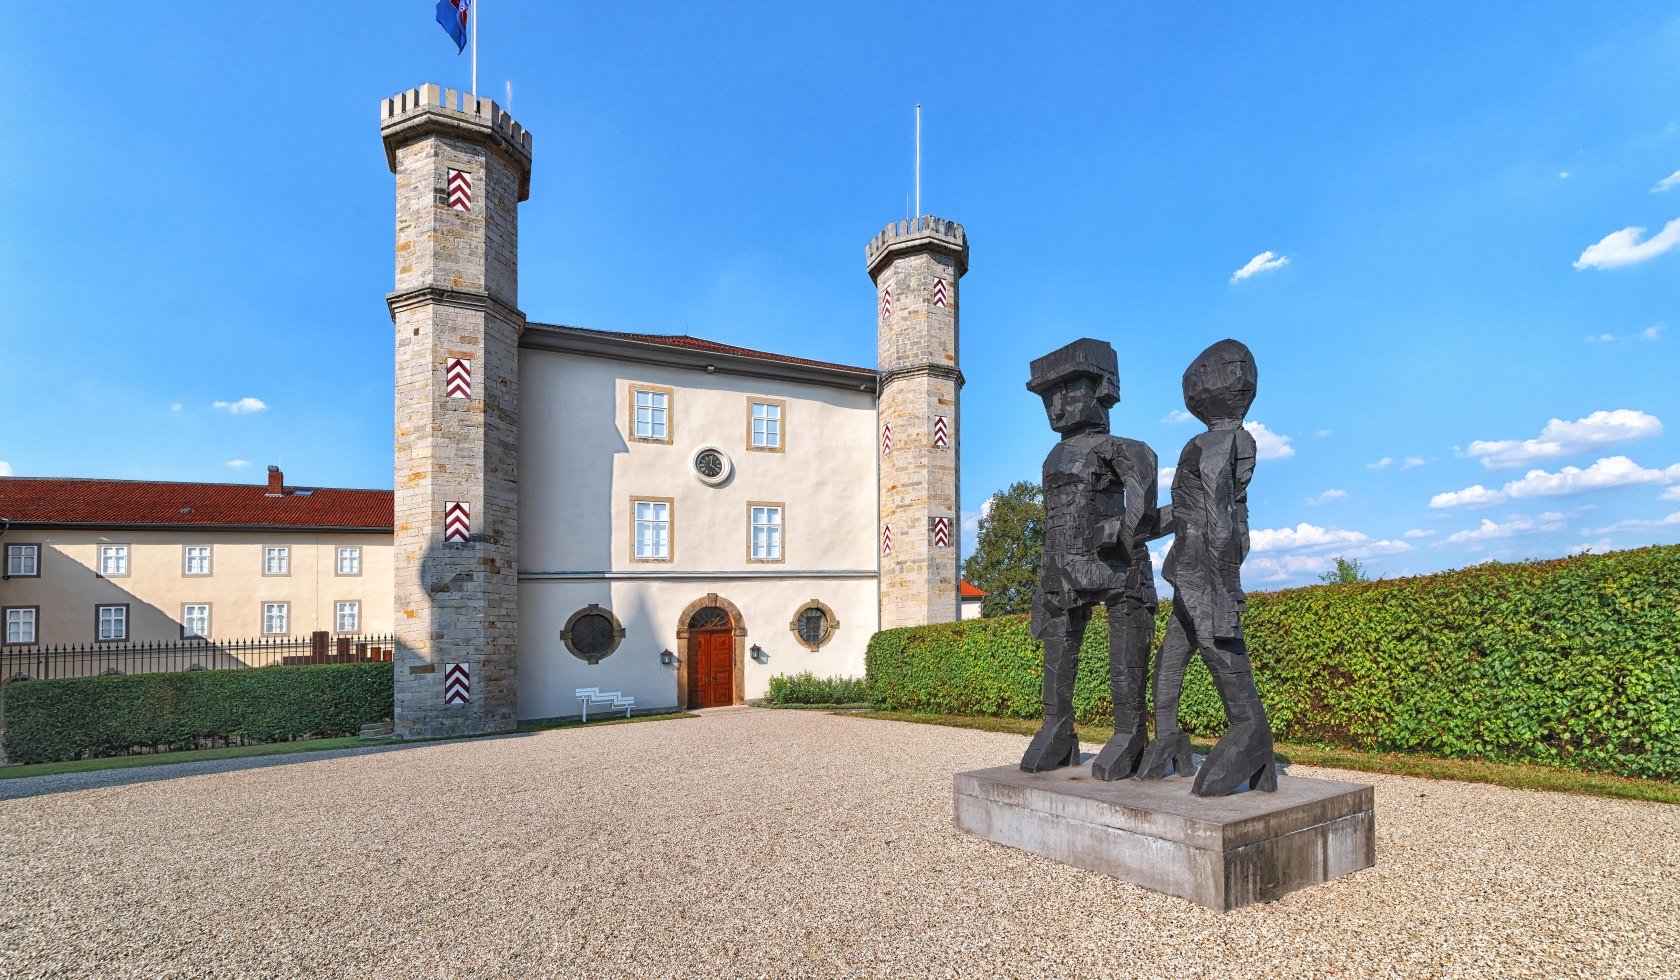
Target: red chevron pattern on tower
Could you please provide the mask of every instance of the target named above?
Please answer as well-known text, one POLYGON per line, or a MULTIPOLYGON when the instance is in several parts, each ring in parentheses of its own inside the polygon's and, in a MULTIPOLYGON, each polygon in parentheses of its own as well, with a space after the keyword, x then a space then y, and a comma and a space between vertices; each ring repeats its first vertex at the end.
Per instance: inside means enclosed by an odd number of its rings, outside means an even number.
POLYGON ((470 177, 467 173, 451 169, 448 171, 447 188, 447 201, 450 208, 469 213, 472 209, 472 186, 470 177))
POLYGON ((892 555, 892 532, 890 524, 885 524, 882 531, 881 546, 883 555, 892 555))
POLYGON ((932 292, 932 305, 937 308, 948 308, 948 302, 946 282, 943 278, 936 277, 932 292))
POLYGON ((950 521, 948 517, 941 516, 932 518, 931 527, 934 548, 949 548, 951 543, 950 521))
POLYGON ((445 510, 445 543, 468 542, 470 534, 470 506, 467 502, 446 501, 445 510))
POLYGON ((935 416, 932 431, 932 441, 934 448, 944 449, 949 447, 949 422, 946 416, 935 416))
POLYGON ((881 451, 883 455, 890 454, 892 450, 891 433, 891 422, 882 424, 881 443, 881 451))
POLYGON ((892 311, 892 293, 890 284, 883 287, 881 294, 880 311, 883 318, 890 316, 892 311))
POLYGON ((446 398, 470 399, 472 384, 472 360, 459 358, 449 358, 446 367, 446 398))
POLYGON ((470 666, 464 663, 446 663, 444 705, 464 705, 470 703, 470 666))

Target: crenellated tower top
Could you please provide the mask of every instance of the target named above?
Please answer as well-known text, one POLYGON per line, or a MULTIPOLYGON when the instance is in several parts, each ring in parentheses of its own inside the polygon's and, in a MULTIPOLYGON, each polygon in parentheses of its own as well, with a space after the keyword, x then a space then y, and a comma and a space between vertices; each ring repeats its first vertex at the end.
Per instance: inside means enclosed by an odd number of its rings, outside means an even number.
POLYGON ((389 167, 396 173, 396 149, 425 135, 457 136, 475 143, 486 142, 507 158, 519 175, 519 201, 529 197, 529 182, 533 156, 531 133, 492 100, 428 83, 381 100, 381 130, 389 167))
POLYGON ((958 277, 967 273, 969 252, 967 241, 962 224, 929 215, 925 215, 913 220, 898 221, 888 225, 866 245, 867 270, 872 278, 877 277, 881 267, 897 255, 919 251, 941 251, 953 256, 958 277))

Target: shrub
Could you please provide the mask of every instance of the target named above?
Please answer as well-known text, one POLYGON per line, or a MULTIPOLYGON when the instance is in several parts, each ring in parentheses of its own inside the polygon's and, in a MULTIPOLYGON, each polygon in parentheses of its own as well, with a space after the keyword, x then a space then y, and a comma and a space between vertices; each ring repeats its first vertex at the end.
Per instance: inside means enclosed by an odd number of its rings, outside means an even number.
MULTIPOLYGON (((1516 564, 1492 564, 1416 578, 1302 588, 1250 595, 1244 624, 1256 678, 1276 736, 1289 741, 1511 762, 1528 762, 1645 777, 1680 778, 1680 545, 1516 564)), ((1018 616, 883 631, 871 640, 866 678, 875 704, 893 710, 1031 717, 1040 714, 1043 648, 1029 636, 1026 618, 1018 616)), ((1107 687, 1106 622, 1097 615, 1082 647, 1073 706, 1082 721, 1106 720, 1111 712, 1107 687)), ((1180 715, 1187 731, 1206 737, 1221 732, 1225 718, 1205 667, 1195 658, 1187 674, 1180 715)), ((1159 641, 1170 611, 1164 602, 1156 627, 1159 641)))
POLYGON ((777 675, 770 678, 766 700, 772 704, 851 704, 869 701, 865 680, 840 676, 820 678, 808 671, 793 675, 777 675))
POLYGON ((188 747, 206 739, 271 742, 306 736, 328 737, 352 734, 365 724, 392 717, 393 671, 390 662, 86 677, 18 682, 4 687, 5 750, 12 763, 49 762, 120 754, 136 747, 188 747))

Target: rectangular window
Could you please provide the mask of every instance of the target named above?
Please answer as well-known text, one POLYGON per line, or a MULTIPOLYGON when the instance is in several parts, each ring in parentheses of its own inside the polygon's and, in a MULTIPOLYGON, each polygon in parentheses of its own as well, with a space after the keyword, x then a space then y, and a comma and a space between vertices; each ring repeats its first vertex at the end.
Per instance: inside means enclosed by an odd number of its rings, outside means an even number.
POLYGON ((288 621, 289 605, 285 603, 264 603, 263 608, 262 631, 264 635, 286 635, 288 628, 288 621))
POLYGON ((129 574, 129 545, 108 544, 99 546, 99 558, 100 574, 105 577, 123 577, 129 574))
POLYGON ((753 449, 768 450, 780 450, 782 446, 782 417, 784 405, 780 402, 764 401, 752 401, 750 407, 750 434, 749 447, 753 449))
POLYGON ((290 571, 289 560, 289 546, 270 546, 264 548, 264 557, 263 574, 270 576, 288 576, 290 571))
POLYGON ((338 633, 354 633, 360 630, 359 601, 338 601, 335 606, 335 628, 338 633))
POLYGON ((335 571, 338 576, 353 576, 360 575, 362 571, 362 556, 360 547, 338 547, 337 552, 335 571))
POLYGON ((39 612, 37 607, 12 607, 4 609, 4 643, 9 644, 33 644, 38 642, 37 627, 39 612))
POLYGON ((97 619, 97 637, 99 641, 119 641, 128 639, 128 605, 101 605, 96 607, 97 619))
POLYGON ((183 638, 208 638, 210 634, 210 616, 211 606, 207 603, 189 603, 182 606, 181 630, 183 638))
POLYGON ((6 548, 6 575, 13 577, 39 577, 39 572, 40 544, 8 544, 6 548))
POLYGON ((750 560, 774 562, 782 560, 782 507, 778 505, 750 505, 750 560))
POLYGON ((670 430, 670 412, 671 392, 667 389, 648 387, 633 387, 631 391, 632 399, 632 432, 635 439, 646 441, 670 443, 671 439, 670 430))
POLYGON ((212 555, 211 546, 183 546, 183 574, 190 576, 207 576, 211 574, 212 564, 212 555))
POLYGON ((668 500, 633 500, 634 518, 634 557, 639 560, 670 561, 671 504, 668 500))

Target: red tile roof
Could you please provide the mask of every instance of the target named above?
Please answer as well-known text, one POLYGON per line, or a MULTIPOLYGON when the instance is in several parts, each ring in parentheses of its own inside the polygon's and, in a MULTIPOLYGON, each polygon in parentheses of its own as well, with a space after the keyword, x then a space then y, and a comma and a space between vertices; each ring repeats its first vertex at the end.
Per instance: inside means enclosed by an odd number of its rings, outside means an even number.
POLYGON ((988 593, 972 585, 966 581, 960 581, 960 595, 962 599, 979 598, 987 597, 988 593))
POLYGON ((350 528, 389 531, 393 528, 393 492, 378 490, 286 487, 282 496, 267 496, 266 485, 193 483, 65 478, 0 478, 0 519, 16 524, 229 527, 272 528, 350 528))
POLYGON ((740 347, 686 335, 609 331, 564 325, 530 324, 534 326, 548 327, 611 338, 735 356, 756 358, 785 363, 826 368, 877 376, 876 369, 803 358, 740 347))

